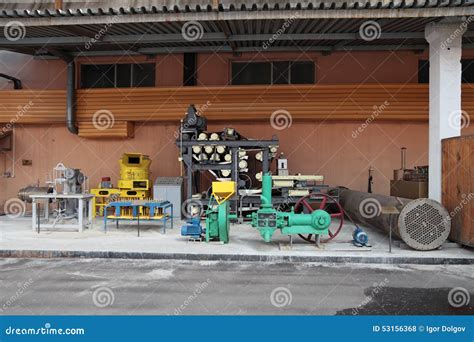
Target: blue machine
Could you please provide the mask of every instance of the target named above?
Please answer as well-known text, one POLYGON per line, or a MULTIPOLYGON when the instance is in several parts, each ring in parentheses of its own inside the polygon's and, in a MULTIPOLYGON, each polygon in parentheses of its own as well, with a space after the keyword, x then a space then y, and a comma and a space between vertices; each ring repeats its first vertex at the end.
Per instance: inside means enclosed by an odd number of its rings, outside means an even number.
POLYGON ((368 246, 369 238, 368 236, 361 228, 357 227, 356 228, 353 233, 353 241, 354 245, 359 247, 368 246))
POLYGON ((181 235, 184 236, 188 236, 192 238, 199 239, 201 239, 202 235, 204 232, 200 222, 200 218, 198 217, 194 217, 188 220, 187 219, 187 224, 181 227, 181 235))

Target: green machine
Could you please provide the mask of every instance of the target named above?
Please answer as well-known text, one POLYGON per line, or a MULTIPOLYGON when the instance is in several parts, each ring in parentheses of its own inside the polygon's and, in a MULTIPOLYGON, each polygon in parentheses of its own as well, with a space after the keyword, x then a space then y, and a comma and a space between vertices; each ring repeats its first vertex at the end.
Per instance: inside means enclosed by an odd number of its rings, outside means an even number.
MULTIPOLYGON (((252 226, 258 229, 262 237, 266 242, 270 242, 273 234, 279 228, 282 234, 289 235, 291 240, 292 235, 297 234, 314 234, 318 237, 328 233, 328 228, 331 222, 331 218, 328 212, 319 209, 314 211, 310 214, 300 213, 295 213, 293 208, 288 212, 282 212, 273 208, 272 201, 272 177, 270 173, 265 173, 262 177, 262 184, 261 205, 259 210, 252 214, 252 226)), ((315 243, 319 244, 319 238, 317 238, 315 243)))
POLYGON ((235 192, 236 183, 232 181, 227 181, 223 182, 212 182, 212 193, 206 213, 206 235, 205 233, 206 242, 213 240, 221 241, 225 243, 229 242, 230 221, 238 219, 236 214, 230 214, 230 206, 228 200, 235 192))

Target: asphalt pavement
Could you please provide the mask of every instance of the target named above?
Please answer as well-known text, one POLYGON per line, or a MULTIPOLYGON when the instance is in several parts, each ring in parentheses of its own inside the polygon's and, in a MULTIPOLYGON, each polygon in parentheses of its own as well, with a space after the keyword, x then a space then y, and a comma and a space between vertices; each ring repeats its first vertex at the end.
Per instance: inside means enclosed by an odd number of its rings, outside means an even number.
POLYGON ((7 258, 0 260, 0 306, 1 314, 16 315, 61 315, 65 314, 120 315, 314 315, 474 315, 474 265, 393 265, 243 262, 109 259, 25 259, 7 258))

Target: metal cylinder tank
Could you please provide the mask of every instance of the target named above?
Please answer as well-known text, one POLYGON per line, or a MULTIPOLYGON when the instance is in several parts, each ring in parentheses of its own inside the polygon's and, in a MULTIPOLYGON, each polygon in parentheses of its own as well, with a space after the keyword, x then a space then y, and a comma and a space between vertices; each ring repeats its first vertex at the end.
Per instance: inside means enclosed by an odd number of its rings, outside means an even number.
POLYGON ((392 227, 392 233, 412 248, 418 250, 431 250, 439 248, 446 240, 450 232, 451 222, 449 214, 445 208, 436 201, 424 198, 415 200, 355 191, 347 189, 341 189, 340 194, 340 203, 347 214, 358 223, 389 233, 391 223, 392 227), (396 207, 400 214, 395 214, 389 215, 381 213, 383 207, 396 207))

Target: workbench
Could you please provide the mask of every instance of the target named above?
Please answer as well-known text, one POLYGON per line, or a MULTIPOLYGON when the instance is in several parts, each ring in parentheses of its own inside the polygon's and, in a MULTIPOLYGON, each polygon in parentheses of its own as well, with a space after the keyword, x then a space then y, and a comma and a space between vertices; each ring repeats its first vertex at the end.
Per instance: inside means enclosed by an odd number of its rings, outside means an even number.
POLYGON ((93 211, 92 200, 94 196, 91 194, 57 194, 52 193, 48 194, 33 194, 29 196, 32 198, 32 231, 39 233, 41 229, 52 230, 58 229, 71 230, 76 230, 82 233, 83 229, 88 227, 91 228, 93 223, 92 216, 93 211), (49 203, 53 201, 67 200, 66 199, 78 199, 78 215, 77 219, 65 219, 72 222, 76 220, 76 223, 60 223, 63 219, 55 217, 50 218, 49 203), (44 209, 44 215, 41 220, 40 214, 40 203, 43 203, 44 209), (54 222, 50 222, 51 218, 54 222))

